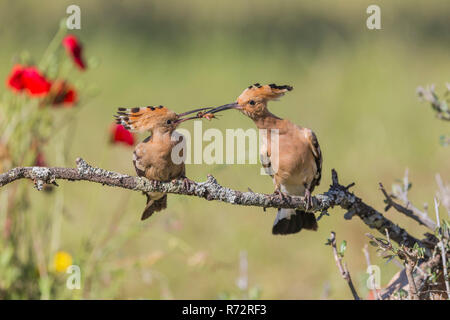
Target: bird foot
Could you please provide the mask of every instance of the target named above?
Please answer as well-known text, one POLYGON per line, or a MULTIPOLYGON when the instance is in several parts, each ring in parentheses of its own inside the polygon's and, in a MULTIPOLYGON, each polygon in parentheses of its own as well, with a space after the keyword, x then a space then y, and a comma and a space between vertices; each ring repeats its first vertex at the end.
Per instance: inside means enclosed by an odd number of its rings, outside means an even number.
POLYGON ((190 190, 191 189, 191 185, 192 187, 196 182, 186 177, 183 177, 183 186, 186 190, 190 190))
POLYGON ((160 181, 156 180, 151 180, 151 183, 152 187, 156 188, 159 187, 160 183, 160 181))
POLYGON ((306 188, 304 197, 306 202, 306 211, 313 206, 312 198, 310 190, 306 188))
POLYGON ((274 192, 281 201, 286 201, 288 196, 288 194, 283 192, 278 189, 277 188, 274 192))

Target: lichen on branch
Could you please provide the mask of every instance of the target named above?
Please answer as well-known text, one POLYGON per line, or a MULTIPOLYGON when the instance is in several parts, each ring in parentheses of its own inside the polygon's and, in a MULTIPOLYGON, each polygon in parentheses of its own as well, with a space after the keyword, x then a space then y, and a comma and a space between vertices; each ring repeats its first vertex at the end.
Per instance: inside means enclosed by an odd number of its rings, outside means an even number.
POLYGON ((19 179, 29 179, 34 181, 36 189, 41 190, 45 184, 56 184, 57 179, 73 181, 89 181, 112 187, 116 187, 143 192, 160 192, 200 197, 210 201, 214 200, 242 206, 255 206, 265 208, 291 208, 316 212, 326 213, 328 209, 338 206, 346 210, 345 218, 350 219, 356 215, 368 226, 384 235, 386 228, 389 232, 392 240, 411 248, 416 242, 422 246, 421 241, 412 236, 404 229, 395 224, 381 213, 365 203, 348 189, 355 184, 344 186, 339 183, 336 171, 332 169, 332 183, 327 192, 312 197, 312 206, 308 207, 304 197, 296 196, 281 197, 276 194, 266 194, 251 192, 242 192, 221 186, 213 176, 209 175, 206 181, 186 183, 181 179, 166 182, 156 181, 151 181, 143 177, 131 176, 91 166, 80 157, 76 161, 77 168, 43 167, 20 167, 12 169, 0 175, 0 188, 19 179))

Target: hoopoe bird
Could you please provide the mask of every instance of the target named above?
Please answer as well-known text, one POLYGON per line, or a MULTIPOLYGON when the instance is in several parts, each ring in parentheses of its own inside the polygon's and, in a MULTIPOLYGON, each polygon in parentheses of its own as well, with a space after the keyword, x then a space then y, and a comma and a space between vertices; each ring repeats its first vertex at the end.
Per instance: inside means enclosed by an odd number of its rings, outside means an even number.
MULTIPOLYGON (((137 175, 144 177, 150 180, 161 181, 169 181, 183 177, 185 183, 191 182, 185 175, 184 155, 182 153, 183 148, 181 148, 180 154, 173 154, 174 147, 179 143, 184 143, 183 136, 175 130, 179 124, 185 121, 198 118, 197 116, 183 118, 181 117, 204 110, 209 108, 202 108, 178 114, 163 106, 150 106, 146 107, 126 108, 119 108, 116 116, 116 124, 121 124, 128 130, 135 132, 143 132, 148 131, 152 134, 135 147, 133 154, 133 162, 137 175), (174 162, 173 155, 181 158, 174 162)), ((167 194, 158 192, 146 193, 147 199, 146 206, 142 215, 141 220, 147 219, 155 212, 163 210, 167 207, 167 194)))
MULTIPOLYGON (((285 198, 286 194, 290 195, 305 196, 308 208, 312 203, 311 192, 320 184, 322 167, 322 153, 316 136, 311 129, 298 126, 288 120, 277 117, 268 110, 267 105, 269 101, 278 99, 293 88, 287 85, 278 86, 274 84, 262 85, 257 83, 244 90, 234 103, 226 104, 206 112, 210 114, 229 109, 237 109, 253 120, 258 129, 266 129, 268 133, 268 139, 263 139, 260 151, 261 161, 267 172, 271 175, 275 187, 275 191, 281 198, 285 198), (273 129, 278 130, 278 146, 272 146, 270 135, 273 129), (278 148, 278 160, 274 158, 274 148, 278 148), (278 164, 276 170, 272 170, 272 164, 277 160, 278 164)), ((281 208, 278 212, 271 233, 284 235, 296 233, 303 229, 317 230, 318 226, 314 213, 298 210, 281 208)))

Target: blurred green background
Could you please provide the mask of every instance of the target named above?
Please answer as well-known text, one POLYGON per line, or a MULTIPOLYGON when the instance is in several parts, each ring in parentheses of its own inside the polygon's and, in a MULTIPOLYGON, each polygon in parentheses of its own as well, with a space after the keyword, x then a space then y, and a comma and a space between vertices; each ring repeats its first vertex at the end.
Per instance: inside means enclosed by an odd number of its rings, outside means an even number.
MULTIPOLYGON (((271 111, 300 125, 312 128, 317 133, 324 157, 323 181, 315 193, 327 191, 332 167, 338 171, 342 183, 356 182, 355 193, 377 209, 384 210, 383 198, 378 189, 378 181, 389 186, 409 168, 413 187, 410 195, 415 204, 431 203, 437 188, 433 176, 439 171, 447 182, 450 174, 449 149, 439 145, 439 135, 448 132, 448 124, 437 120, 428 105, 419 102, 415 93, 416 86, 436 83, 438 92, 443 91, 450 72, 450 2, 446 0, 420 1, 272 1, 199 1, 43 1, 1 0, 0 5, 0 75, 6 79, 15 57, 27 49, 33 57, 39 58, 54 35, 69 4, 81 6, 81 29, 73 32, 83 40, 87 62, 99 64, 82 75, 82 82, 97 87, 99 93, 79 111, 69 133, 73 137, 69 160, 81 156, 95 166, 135 175, 131 160, 132 149, 108 144, 108 129, 117 106, 163 105, 177 111, 232 102, 248 85, 257 82, 293 85, 295 90, 268 106, 271 111), (381 6, 382 30, 368 30, 366 8, 375 3, 381 6)), ((247 251, 249 287, 259 291, 263 299, 319 299, 324 297, 324 288, 329 287, 328 299, 349 299, 352 295, 335 266, 330 247, 323 245, 333 229, 339 241, 347 239, 346 261, 358 290, 366 296, 366 266, 362 249, 367 241, 363 233, 370 231, 358 218, 346 222, 341 209, 334 209, 319 222, 319 232, 305 232, 287 237, 272 237, 271 229, 276 210, 242 207, 183 196, 169 195, 168 209, 143 222, 138 221, 146 199, 141 194, 82 182, 72 183, 61 181, 56 192, 64 194, 64 211, 59 248, 71 253, 76 264, 81 246, 107 241, 115 244, 110 251, 99 250, 85 268, 94 268, 101 263, 106 266, 95 283, 85 284, 83 298, 206 299, 244 296, 237 285, 240 251, 247 251), (109 224, 110 216, 121 217, 120 223, 109 224)), ((273 191, 272 179, 259 175, 260 165, 187 165, 187 174, 192 180, 203 181, 210 172, 224 185, 235 189, 269 193, 273 191)), ((254 124, 242 115, 229 111, 217 121, 203 122, 203 128, 251 128, 254 124)), ((389 210, 385 215, 418 236, 427 230, 389 210)), ((398 268, 379 259, 371 248, 372 262, 382 268, 382 284, 386 284, 398 268)), ((33 202, 39 214, 44 214, 55 196, 32 192, 33 202)), ((50 146, 59 140, 55 136, 48 149, 49 165, 60 165, 50 146)), ((192 130, 192 122, 182 127, 192 130)))

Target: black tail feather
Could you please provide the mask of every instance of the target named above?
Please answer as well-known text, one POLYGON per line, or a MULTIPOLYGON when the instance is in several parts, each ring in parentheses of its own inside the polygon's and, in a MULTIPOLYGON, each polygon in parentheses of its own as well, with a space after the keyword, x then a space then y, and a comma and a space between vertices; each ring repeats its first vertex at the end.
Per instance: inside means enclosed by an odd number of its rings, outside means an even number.
POLYGON ((286 215, 280 212, 284 209, 279 209, 272 229, 272 233, 275 235, 277 234, 284 235, 297 233, 304 229, 317 231, 318 227, 317 223, 314 213, 297 210, 288 217, 283 217, 286 215))
POLYGON ((144 220, 148 218, 155 212, 160 211, 166 208, 167 208, 167 195, 165 195, 159 199, 157 200, 152 200, 146 193, 147 199, 147 205, 141 217, 141 220, 144 220))

